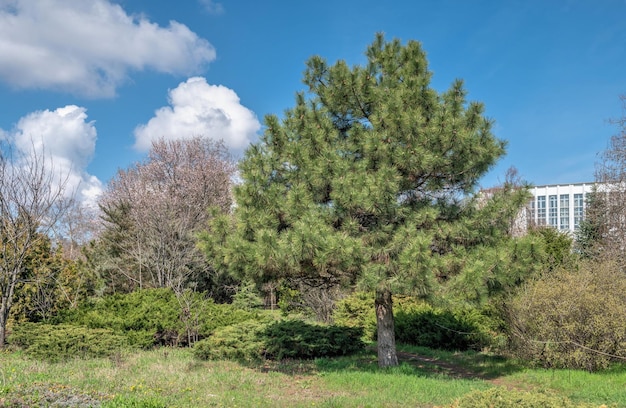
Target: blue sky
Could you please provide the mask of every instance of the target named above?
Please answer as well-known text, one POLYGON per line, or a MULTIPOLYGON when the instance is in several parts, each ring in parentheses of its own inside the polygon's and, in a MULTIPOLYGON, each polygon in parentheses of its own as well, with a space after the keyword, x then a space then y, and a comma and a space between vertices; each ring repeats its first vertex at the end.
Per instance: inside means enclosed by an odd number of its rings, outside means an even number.
POLYGON ((84 200, 93 200, 117 170, 143 158, 151 140, 160 136, 172 138, 196 135, 223 139, 236 157, 259 136, 265 114, 280 114, 293 105, 295 92, 305 89, 300 80, 308 57, 317 54, 332 62, 342 58, 351 65, 364 63, 363 53, 377 32, 384 32, 388 39, 419 40, 427 53, 435 89, 445 91, 455 78, 463 78, 470 99, 485 103, 487 115, 495 121, 495 136, 508 141, 508 153, 482 181, 484 188, 502 182, 506 169, 515 165, 522 177, 535 185, 592 181, 597 154, 606 148, 610 137, 618 131, 606 121, 622 115, 619 94, 626 94, 626 0, 527 0, 499 1, 473 0, 407 1, 333 0, 303 1, 131 0, 0 0, 0 136, 19 148, 32 139, 42 140, 58 169, 69 171, 84 200))

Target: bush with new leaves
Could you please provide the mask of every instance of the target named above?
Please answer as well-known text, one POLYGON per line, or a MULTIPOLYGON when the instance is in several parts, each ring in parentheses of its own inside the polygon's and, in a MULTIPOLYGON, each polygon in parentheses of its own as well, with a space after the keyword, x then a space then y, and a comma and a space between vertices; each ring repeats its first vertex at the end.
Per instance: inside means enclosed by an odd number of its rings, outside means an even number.
POLYGON ((626 314, 626 275, 613 261, 581 263, 578 269, 558 269, 530 283, 510 302, 508 314, 510 322, 512 350, 516 356, 545 367, 573 368, 593 371, 605 368, 613 361, 624 361, 626 357, 626 326, 623 321, 626 314))

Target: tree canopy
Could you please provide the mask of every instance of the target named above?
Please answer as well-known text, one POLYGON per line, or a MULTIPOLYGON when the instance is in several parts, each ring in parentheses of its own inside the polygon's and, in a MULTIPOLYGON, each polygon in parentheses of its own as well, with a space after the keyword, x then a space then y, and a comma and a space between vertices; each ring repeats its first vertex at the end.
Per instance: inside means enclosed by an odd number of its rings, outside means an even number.
POLYGON ((236 206, 234 224, 214 223, 212 234, 205 236, 205 245, 209 253, 234 272, 267 281, 283 278, 304 281, 312 285, 358 284, 377 291, 379 362, 383 366, 396 364, 391 298, 392 293, 407 292, 426 296, 443 269, 442 258, 471 244, 478 245, 490 238, 484 231, 498 224, 497 217, 485 223, 484 211, 495 211, 493 206, 483 205, 473 196, 479 179, 505 153, 505 142, 496 138, 491 131, 492 121, 485 117, 482 103, 467 101, 462 80, 455 80, 447 91, 439 93, 430 86, 432 74, 429 70, 425 52, 418 41, 409 41, 404 45, 397 39, 387 42, 380 33, 366 50, 366 65, 350 67, 342 60, 330 65, 319 55, 308 59, 303 81, 308 90, 297 94, 294 107, 286 111, 282 119, 274 115, 265 117, 266 130, 259 143, 250 147, 240 165, 241 184, 235 188, 236 206))
POLYGON ((101 198, 100 203, 103 214, 104 230, 90 254, 113 289, 131 290, 136 287, 167 287, 180 291, 193 280, 196 284, 207 274, 206 261, 196 247, 196 233, 205 227, 209 216, 208 207, 214 207, 226 212, 232 204, 231 181, 235 168, 223 144, 199 137, 174 141, 161 140, 154 142, 146 160, 118 172, 101 198))

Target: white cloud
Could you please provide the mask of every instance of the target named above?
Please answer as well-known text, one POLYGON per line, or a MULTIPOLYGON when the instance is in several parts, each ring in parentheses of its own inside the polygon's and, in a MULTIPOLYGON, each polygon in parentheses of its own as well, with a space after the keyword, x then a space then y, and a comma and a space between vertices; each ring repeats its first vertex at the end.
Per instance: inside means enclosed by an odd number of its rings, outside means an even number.
POLYGON ((215 59, 215 50, 209 42, 199 37, 186 26, 172 20, 167 27, 161 27, 141 16, 130 16, 118 5, 105 0, 0 0, 0 80, 18 88, 49 89, 66 91, 92 97, 109 97, 114 95, 117 87, 127 79, 130 71, 149 69, 165 73, 189 75, 200 71, 205 64, 215 59))
POLYGON ((51 160, 55 180, 63 180, 67 179, 66 194, 76 193, 77 199, 89 206, 95 207, 97 197, 102 193, 103 187, 101 181, 96 177, 87 173, 86 168, 93 156, 97 137, 97 132, 93 121, 88 122, 85 108, 69 105, 52 111, 48 110, 32 112, 20 119, 12 131, 4 132, 10 142, 19 154, 27 157, 34 150, 39 154, 44 153, 47 159, 51 160))
POLYGON ((255 137, 261 126, 256 116, 252 111, 240 104, 240 99, 234 91, 221 85, 209 85, 203 77, 193 77, 180 84, 174 89, 169 91, 169 106, 163 107, 157 110, 154 117, 146 124, 138 126, 134 131, 136 140, 135 147, 139 150, 145 151, 150 148, 152 141, 162 138, 169 140, 187 138, 195 136, 203 136, 215 140, 222 140, 230 150, 236 153, 241 152, 255 137))
POLYGON ((224 12, 224 8, 222 4, 218 2, 211 0, 200 0, 200 2, 204 7, 206 11, 210 14, 217 15, 223 14, 224 12))

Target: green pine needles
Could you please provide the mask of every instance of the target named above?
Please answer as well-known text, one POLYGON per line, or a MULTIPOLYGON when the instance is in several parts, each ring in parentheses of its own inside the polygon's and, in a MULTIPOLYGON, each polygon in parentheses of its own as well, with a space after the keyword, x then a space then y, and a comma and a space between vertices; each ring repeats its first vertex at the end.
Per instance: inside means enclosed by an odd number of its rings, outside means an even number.
MULTIPOLYGON (((266 130, 259 143, 249 148, 240 166, 241 183, 235 191, 237 205, 233 225, 215 220, 211 234, 203 238, 208 255, 232 272, 261 281, 295 280, 315 286, 350 285, 357 283, 364 289, 429 296, 437 280, 438 257, 453 251, 453 247, 436 247, 433 235, 447 224, 457 223, 477 212, 462 204, 474 190, 480 177, 505 153, 505 142, 491 134, 491 121, 484 116, 482 103, 467 102, 462 80, 455 81, 447 91, 440 93, 430 87, 431 73, 420 43, 410 40, 405 46, 398 40, 387 42, 380 33, 366 51, 366 65, 350 67, 342 60, 330 65, 321 57, 310 58, 303 77, 308 90, 297 94, 295 106, 287 111, 282 119, 272 115, 265 117, 266 130)), ((391 316, 391 296, 383 296, 386 311, 382 316, 391 316)))

